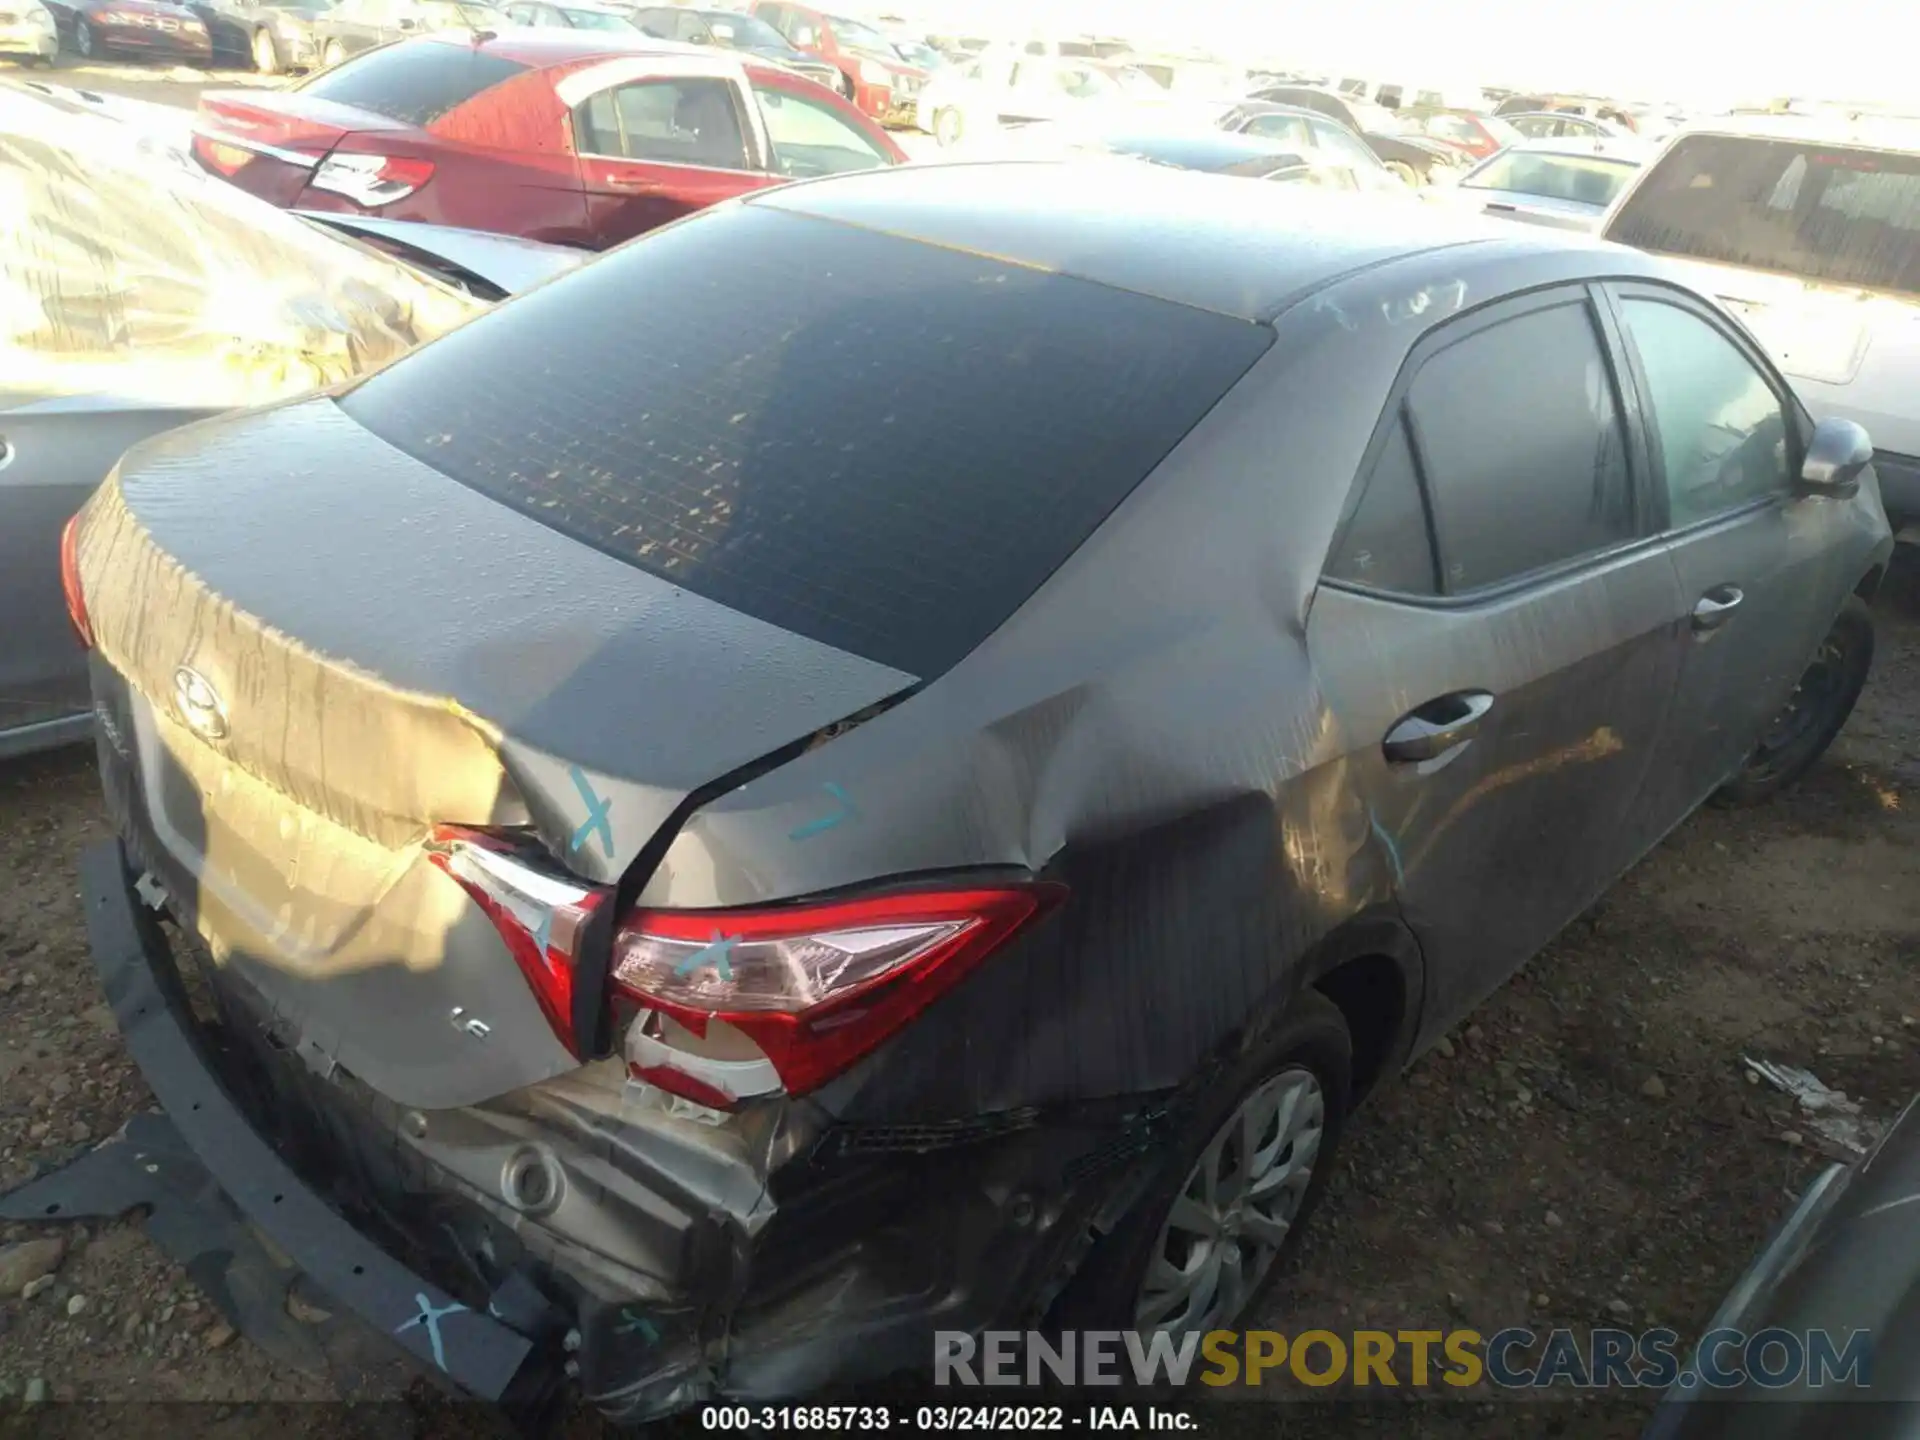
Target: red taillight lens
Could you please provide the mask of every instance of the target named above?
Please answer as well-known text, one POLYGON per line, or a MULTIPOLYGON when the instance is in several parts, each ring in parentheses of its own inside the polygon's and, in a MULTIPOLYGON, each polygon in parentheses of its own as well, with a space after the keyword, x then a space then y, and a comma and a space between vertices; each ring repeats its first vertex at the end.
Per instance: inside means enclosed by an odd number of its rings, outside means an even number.
POLYGON ((636 912, 619 924, 614 943, 613 990, 645 1011, 629 1035, 628 1054, 633 1074, 707 1105, 753 1092, 734 1082, 769 1064, 786 1093, 803 1095, 833 1078, 893 1035, 1061 896, 1058 886, 1024 886, 912 892, 748 911, 636 912), (709 1042, 695 1052, 675 1039, 709 1042))
POLYGON ((322 161, 308 183, 312 187, 340 194, 367 208, 376 208, 406 197, 428 182, 435 170, 432 162, 419 158, 336 152, 322 161))
POLYGON ((435 828, 427 850, 432 862, 459 883, 492 922, 523 973, 555 1035, 575 1058, 585 1058, 574 1024, 574 979, 582 937, 597 907, 606 900, 609 892, 583 886, 534 868, 515 857, 506 841, 482 831, 446 826, 435 828))
POLYGON ((91 649, 95 644, 78 572, 77 545, 79 515, 69 519, 62 531, 60 546, 60 564, 62 585, 68 614, 77 636, 84 648, 91 649))
POLYGON ((252 151, 220 142, 204 134, 196 133, 191 142, 192 153, 208 169, 222 176, 230 178, 243 168, 252 157, 252 151))

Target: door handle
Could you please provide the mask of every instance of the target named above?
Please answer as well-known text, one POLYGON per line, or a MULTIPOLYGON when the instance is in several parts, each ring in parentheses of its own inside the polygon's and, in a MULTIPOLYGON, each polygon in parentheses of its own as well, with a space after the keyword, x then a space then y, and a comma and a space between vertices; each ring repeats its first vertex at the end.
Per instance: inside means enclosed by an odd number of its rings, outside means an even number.
POLYGON ((605 176, 607 185, 612 189, 634 194, 658 193, 664 188, 661 184, 649 180, 613 175, 605 176))
POLYGON ((1394 764, 1412 764, 1434 759, 1465 744, 1475 736, 1494 703, 1493 695, 1480 691, 1459 691, 1430 700, 1401 719, 1386 734, 1381 745, 1386 759, 1394 764))
POLYGON ((1743 590, 1730 584, 1718 586, 1706 592, 1695 605, 1691 613, 1691 628, 1695 634, 1707 634, 1718 630, 1729 622, 1744 598, 1743 590))

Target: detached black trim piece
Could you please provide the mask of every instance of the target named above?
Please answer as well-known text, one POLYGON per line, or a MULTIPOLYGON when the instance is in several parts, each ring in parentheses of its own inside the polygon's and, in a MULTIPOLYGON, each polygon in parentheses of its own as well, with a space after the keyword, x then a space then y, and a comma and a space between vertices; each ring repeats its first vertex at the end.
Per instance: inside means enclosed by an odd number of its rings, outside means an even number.
POLYGON ((352 1227, 282 1161, 225 1091, 196 1043, 172 961, 155 919, 136 900, 124 850, 117 840, 88 847, 79 863, 82 893, 93 959, 126 1043, 153 1091, 187 1145, 248 1219, 339 1305, 474 1396, 494 1402, 507 1398, 535 1349, 534 1341, 459 1302, 394 1259, 352 1227))

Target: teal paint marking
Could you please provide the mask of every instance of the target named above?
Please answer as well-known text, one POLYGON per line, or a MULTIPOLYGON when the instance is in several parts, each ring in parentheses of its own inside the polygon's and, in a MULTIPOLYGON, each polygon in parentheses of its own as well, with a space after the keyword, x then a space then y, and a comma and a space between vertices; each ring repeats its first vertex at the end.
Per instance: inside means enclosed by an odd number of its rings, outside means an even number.
POLYGON ((837 807, 835 813, 799 826, 790 833, 790 840, 801 841, 835 828, 847 820, 856 817, 857 813, 847 792, 838 783, 828 782, 822 788, 835 800, 837 807))
POLYGON ((722 981, 730 982, 734 977, 730 958, 733 948, 738 943, 738 937, 723 937, 715 931, 711 943, 690 955, 675 967, 676 975, 685 976, 707 964, 711 964, 722 981))
POLYGON ((425 1325, 435 1363, 444 1373, 447 1369, 440 1326, 442 1320, 454 1314, 467 1311, 468 1307, 458 1302, 437 1308, 431 1305, 428 1296, 422 1293, 415 1296, 419 1312, 392 1332, 397 1336, 418 1326, 425 1325))
POLYGON ((549 952, 553 919, 553 910, 549 908, 543 912, 541 920, 533 935, 542 962, 552 967, 549 952))
POLYGON ((615 1334, 622 1336, 638 1333, 649 1346, 658 1342, 660 1334, 651 1319, 643 1315, 638 1315, 629 1307, 621 1311, 619 1323, 615 1326, 615 1334))
POLYGON ((1396 886, 1404 881, 1404 868, 1398 844, 1392 835, 1388 833, 1370 809, 1369 819, 1372 832, 1380 841, 1387 853, 1396 886))
POLYGON ((571 838, 570 849, 578 852, 597 832, 604 855, 610 860, 614 857, 614 844, 610 818, 611 798, 599 796, 581 767, 576 764, 570 768, 570 776, 587 810, 587 816, 571 838))

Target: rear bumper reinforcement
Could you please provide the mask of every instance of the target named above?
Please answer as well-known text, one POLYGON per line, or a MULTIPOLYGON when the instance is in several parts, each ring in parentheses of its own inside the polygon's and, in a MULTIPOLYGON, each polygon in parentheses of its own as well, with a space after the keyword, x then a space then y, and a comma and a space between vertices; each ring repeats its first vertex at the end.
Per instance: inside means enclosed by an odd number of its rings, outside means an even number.
POLYGON ((545 1364, 533 1339, 461 1303, 396 1260, 337 1213, 278 1156, 222 1086, 201 1047, 167 944, 153 915, 138 902, 122 845, 114 840, 92 846, 81 856, 80 875, 90 946, 105 992, 131 1053, 180 1136, 247 1219, 332 1300, 422 1363, 480 1399, 499 1402, 534 1389, 545 1364))

